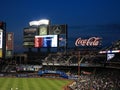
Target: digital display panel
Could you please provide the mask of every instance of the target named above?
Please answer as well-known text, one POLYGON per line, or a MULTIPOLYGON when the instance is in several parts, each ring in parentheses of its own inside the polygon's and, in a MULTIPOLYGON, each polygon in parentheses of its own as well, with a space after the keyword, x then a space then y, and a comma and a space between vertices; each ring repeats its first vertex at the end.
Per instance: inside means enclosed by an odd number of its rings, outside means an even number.
POLYGON ((35 27, 30 27, 28 28, 24 28, 23 35, 24 33, 23 42, 23 46, 28 47, 34 47, 34 38, 36 34, 37 36, 37 28, 35 27))
POLYGON ((24 34, 23 32, 24 36, 25 37, 35 37, 33 36, 37 35, 37 28, 31 27, 29 28, 24 28, 24 34))
POLYGON ((64 34, 60 35, 59 36, 59 47, 65 47, 66 45, 66 41, 67 43, 66 39, 66 35, 62 35, 64 34))
POLYGON ((35 47, 39 48, 38 47, 40 48, 41 47, 57 47, 58 45, 58 36, 56 35, 45 35, 41 36, 35 36, 35 47))
POLYGON ((4 30, 0 29, 0 49, 2 49, 3 43, 3 31, 4 30))
POLYGON ((48 27, 47 25, 43 25, 39 26, 39 35, 47 35, 48 27))

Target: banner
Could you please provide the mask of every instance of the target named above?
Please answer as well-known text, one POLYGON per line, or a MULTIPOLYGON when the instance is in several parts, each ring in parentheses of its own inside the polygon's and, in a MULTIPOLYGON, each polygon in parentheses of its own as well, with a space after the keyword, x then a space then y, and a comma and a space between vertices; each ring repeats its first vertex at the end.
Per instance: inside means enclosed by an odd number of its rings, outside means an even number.
POLYGON ((13 44, 14 38, 13 37, 13 33, 9 32, 7 33, 6 34, 6 50, 13 50, 13 44))

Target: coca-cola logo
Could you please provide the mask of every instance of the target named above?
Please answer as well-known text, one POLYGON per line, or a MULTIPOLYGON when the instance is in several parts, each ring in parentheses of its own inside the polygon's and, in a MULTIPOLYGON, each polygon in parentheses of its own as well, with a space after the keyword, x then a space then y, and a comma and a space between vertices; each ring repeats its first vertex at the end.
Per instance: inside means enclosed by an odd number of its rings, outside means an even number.
POLYGON ((97 37, 92 37, 88 39, 84 39, 78 38, 75 43, 76 46, 96 46, 100 45, 100 42, 101 38, 97 37))

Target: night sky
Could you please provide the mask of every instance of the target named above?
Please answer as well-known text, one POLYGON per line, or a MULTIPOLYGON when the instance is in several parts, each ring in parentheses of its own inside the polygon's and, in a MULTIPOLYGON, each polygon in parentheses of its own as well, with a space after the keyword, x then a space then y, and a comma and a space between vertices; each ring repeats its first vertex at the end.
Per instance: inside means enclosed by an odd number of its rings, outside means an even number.
POLYGON ((68 44, 74 44, 74 40, 79 37, 86 38, 86 37, 97 36, 102 37, 103 45, 108 45, 115 41, 120 39, 120 0, 2 0, 0 3, 0 21, 2 21, 6 22, 7 26, 7 32, 14 32, 15 41, 14 46, 15 44, 15 49, 18 51, 22 49, 23 32, 23 28, 28 27, 29 24, 28 23, 33 20, 48 19, 51 21, 51 24, 67 24, 68 26, 68 44))

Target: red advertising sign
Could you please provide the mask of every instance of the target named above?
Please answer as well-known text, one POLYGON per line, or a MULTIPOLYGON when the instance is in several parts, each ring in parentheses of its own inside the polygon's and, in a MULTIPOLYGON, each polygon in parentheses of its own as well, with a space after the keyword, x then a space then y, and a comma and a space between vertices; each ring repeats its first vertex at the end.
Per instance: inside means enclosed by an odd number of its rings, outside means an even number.
POLYGON ((88 39, 84 39, 78 38, 75 43, 76 46, 97 46, 101 44, 100 40, 101 42, 101 38, 97 37, 92 37, 88 39))
POLYGON ((6 50, 13 50, 13 33, 9 32, 6 34, 6 50))

